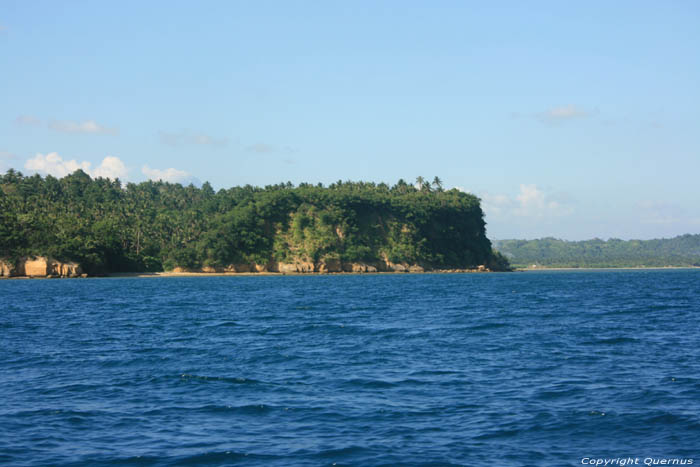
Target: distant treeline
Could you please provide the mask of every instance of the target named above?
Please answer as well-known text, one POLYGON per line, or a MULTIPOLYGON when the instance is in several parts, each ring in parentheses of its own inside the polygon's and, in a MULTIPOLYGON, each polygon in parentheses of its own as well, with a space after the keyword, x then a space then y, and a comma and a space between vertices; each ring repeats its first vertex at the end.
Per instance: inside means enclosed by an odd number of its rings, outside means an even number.
POLYGON ((394 185, 339 181, 329 186, 287 183, 257 188, 249 185, 214 191, 208 182, 199 187, 150 181, 122 186, 121 181, 102 178, 93 179, 81 170, 63 178, 27 176, 10 169, 0 180, 0 259, 39 255, 80 262, 88 273, 131 271, 158 271, 175 268, 220 267, 235 263, 266 264, 270 262, 321 261, 373 262, 384 261, 425 265, 434 268, 471 268, 482 264, 497 270, 507 268, 507 260, 492 251, 487 235, 478 197, 454 189, 445 191, 438 177, 430 183, 419 177, 415 185, 401 180, 394 185))
POLYGON ((533 265, 552 267, 629 267, 700 266, 700 235, 687 234, 668 239, 630 240, 610 239, 606 241, 599 239, 580 241, 568 241, 551 238, 532 240, 494 240, 494 247, 507 257, 514 267, 529 267, 533 265))

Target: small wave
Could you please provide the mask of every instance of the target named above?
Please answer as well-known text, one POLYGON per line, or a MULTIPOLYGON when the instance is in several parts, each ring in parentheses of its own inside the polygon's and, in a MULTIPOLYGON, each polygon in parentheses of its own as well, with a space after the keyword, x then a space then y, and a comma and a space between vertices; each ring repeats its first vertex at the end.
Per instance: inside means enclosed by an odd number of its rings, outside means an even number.
POLYGON ((278 456, 247 453, 230 450, 231 451, 217 451, 200 453, 186 456, 181 456, 177 458, 159 459, 161 461, 168 461, 167 463, 171 465, 218 465, 245 460, 272 460, 278 458, 278 456))
POLYGON ((228 405, 221 405, 209 404, 207 405, 190 407, 186 406, 173 406, 158 408, 143 412, 143 415, 150 416, 157 416, 166 415, 175 412, 188 412, 211 415, 213 414, 232 413, 247 415, 259 415, 271 412, 279 407, 262 404, 228 405))
POLYGON ((343 383, 346 385, 366 388, 370 389, 389 388, 397 386, 399 383, 380 380, 367 379, 357 378, 353 378, 355 379, 345 380, 343 383))
POLYGON ((482 324, 466 328, 469 330, 474 331, 484 330, 495 329, 511 326, 509 324, 505 323, 484 323, 482 324))
POLYGON ((203 327, 210 328, 231 327, 235 327, 240 325, 236 322, 231 320, 224 320, 226 321, 221 321, 210 323, 203 327))
POLYGON ((700 428, 700 423, 697 418, 697 417, 685 414, 679 414, 667 412, 665 413, 661 413, 648 417, 645 422, 646 424, 657 425, 655 424, 674 426, 680 426, 685 425, 696 429, 700 428))
POLYGON ((521 432, 517 429, 503 429, 501 430, 497 430, 482 434, 474 437, 474 439, 479 440, 483 440, 503 438, 510 438, 516 436, 521 432))
POLYGON ((592 341, 585 342, 584 344, 589 345, 612 345, 621 344, 636 343, 641 341, 637 338, 625 337, 616 337, 614 338, 607 338, 599 339, 592 341))
POLYGON ((560 390, 547 390, 541 391, 536 394, 536 398, 543 400, 549 400, 563 398, 572 396, 583 392, 583 388, 567 388, 560 390))
POLYGON ((340 457, 353 455, 367 451, 367 448, 361 446, 354 445, 341 448, 330 449, 318 452, 317 455, 319 457, 340 457))
POLYGON ((460 374, 464 372, 453 370, 441 370, 435 369, 437 370, 424 370, 414 371, 408 374, 412 376, 432 376, 449 375, 460 374))
POLYGON ((186 373, 180 374, 180 379, 186 381, 203 381, 220 382, 224 382, 236 384, 262 384, 262 382, 258 380, 242 377, 235 377, 213 376, 199 375, 186 373))
POLYGON ((48 417, 56 417, 71 420, 81 420, 90 417, 103 417, 111 414, 110 412, 91 410, 87 411, 44 408, 45 409, 28 410, 5 413, 5 415, 22 418, 37 417, 47 418, 48 417))

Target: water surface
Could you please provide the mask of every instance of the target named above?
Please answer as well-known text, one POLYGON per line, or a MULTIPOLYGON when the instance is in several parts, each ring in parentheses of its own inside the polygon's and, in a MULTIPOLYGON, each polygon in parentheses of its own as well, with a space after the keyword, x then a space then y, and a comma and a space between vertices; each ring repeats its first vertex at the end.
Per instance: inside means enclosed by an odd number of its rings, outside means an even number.
POLYGON ((496 274, 143 278, 0 281, 0 462, 15 465, 333 465, 580 465, 583 456, 699 458, 700 437, 700 270, 662 271, 581 271, 496 274))

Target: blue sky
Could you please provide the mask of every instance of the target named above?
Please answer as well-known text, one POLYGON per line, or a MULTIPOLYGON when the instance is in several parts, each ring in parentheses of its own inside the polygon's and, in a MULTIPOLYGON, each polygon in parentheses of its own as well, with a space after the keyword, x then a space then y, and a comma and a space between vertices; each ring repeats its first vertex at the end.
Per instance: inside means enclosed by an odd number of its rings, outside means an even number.
POLYGON ((0 168, 59 175, 80 167, 95 176, 110 176, 136 182, 151 178, 185 182, 208 179, 216 189, 242 184, 265 185, 288 180, 329 183, 341 179, 393 182, 439 175, 448 187, 457 187, 481 196, 491 238, 650 238, 700 232, 700 2, 692 1, 546 2, 390 1, 326 2, 240 1, 164 2, 4 1, 0 5, 0 168))

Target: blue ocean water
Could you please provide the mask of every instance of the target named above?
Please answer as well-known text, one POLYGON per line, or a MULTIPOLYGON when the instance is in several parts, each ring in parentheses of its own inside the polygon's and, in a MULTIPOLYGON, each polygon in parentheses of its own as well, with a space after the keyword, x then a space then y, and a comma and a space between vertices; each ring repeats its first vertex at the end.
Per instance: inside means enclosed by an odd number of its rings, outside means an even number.
POLYGON ((15 465, 497 465, 582 465, 582 458, 640 457, 690 459, 700 464, 700 270, 635 270, 464 274, 142 278, 0 281, 0 463, 15 465))

